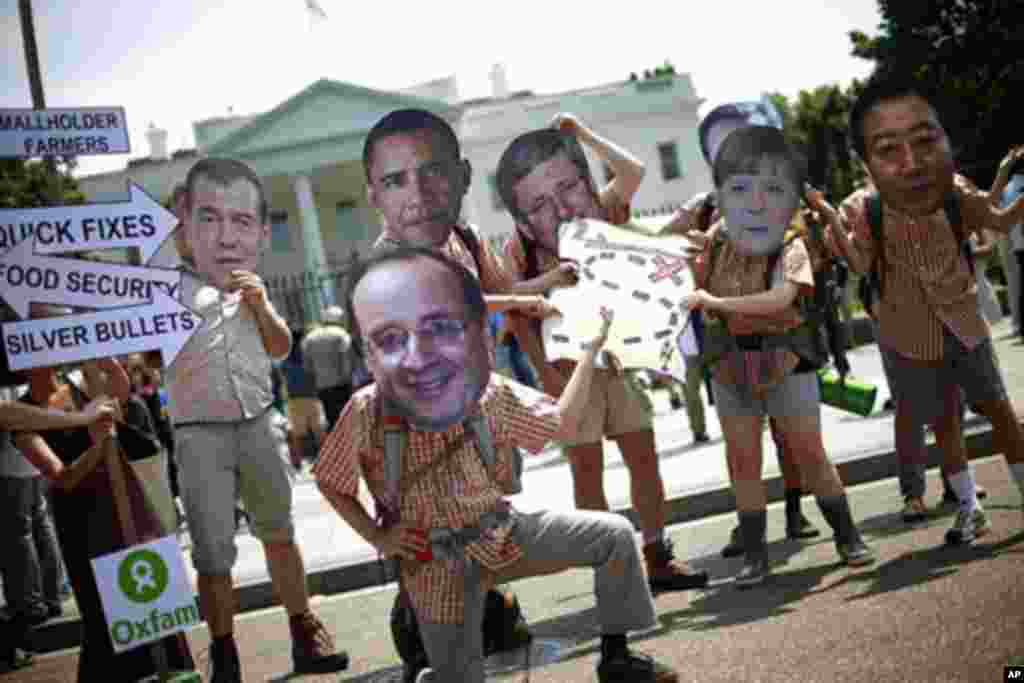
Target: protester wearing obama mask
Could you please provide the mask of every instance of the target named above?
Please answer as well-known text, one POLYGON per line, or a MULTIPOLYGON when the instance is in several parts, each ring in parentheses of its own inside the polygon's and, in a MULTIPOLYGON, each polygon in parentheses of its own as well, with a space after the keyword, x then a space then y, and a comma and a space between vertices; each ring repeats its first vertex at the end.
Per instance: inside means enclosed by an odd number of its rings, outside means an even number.
POLYGON ((378 251, 356 267, 346 299, 354 340, 377 382, 354 394, 325 443, 314 471, 319 488, 342 518, 383 555, 400 558, 399 579, 415 610, 430 666, 416 681, 480 683, 484 681, 482 626, 486 586, 503 580, 574 567, 593 567, 602 634, 598 678, 602 681, 675 681, 676 675, 627 648, 626 633, 654 624, 654 609, 630 523, 619 515, 602 512, 518 512, 504 497, 517 489, 517 447, 536 454, 552 439, 571 438, 583 419, 597 355, 605 342, 611 320, 607 314, 600 335, 587 346, 560 399, 551 398, 492 372, 485 304, 478 281, 469 270, 431 249, 404 247, 378 251), (365 482, 375 500, 376 520, 359 499, 360 481, 365 482), (401 429, 404 446, 397 455, 386 444, 401 429))
POLYGON ((215 683, 241 681, 241 669, 233 632, 235 601, 230 571, 236 559, 234 502, 240 496, 250 516, 250 529, 263 545, 271 581, 288 614, 296 673, 331 672, 347 667, 347 654, 334 651, 333 639, 310 609, 302 556, 294 540, 291 476, 284 420, 272 407, 271 363, 288 356, 292 334, 271 303, 257 269, 269 239, 268 208, 260 180, 244 163, 228 159, 206 158, 194 164, 187 177, 184 205, 188 214, 184 226, 194 265, 182 278, 182 302, 204 319, 167 371, 169 411, 174 426, 180 485, 193 544, 192 557, 197 571, 200 603, 211 634, 211 680, 215 683))
MULTIPOLYGON (((802 160, 776 127, 752 126, 733 131, 724 140, 712 167, 715 189, 723 219, 712 235, 703 237, 703 249, 693 264, 697 289, 682 301, 686 308, 703 310, 706 322, 703 361, 711 366, 716 407, 726 443, 726 455, 739 514, 745 561, 735 583, 742 588, 763 582, 770 572, 765 536, 767 501, 762 476, 762 433, 765 416, 772 418, 789 455, 801 466, 803 476, 833 531, 840 560, 852 566, 868 564, 875 559, 857 531, 839 475, 825 455, 821 431, 817 370, 824 362, 811 336, 817 333, 800 309, 801 300, 813 294, 814 280, 809 254, 802 239, 784 239, 800 201, 804 180, 802 160)), ((824 207, 824 200, 817 194, 807 196, 814 207, 824 207)))
POLYGON ((431 248, 459 262, 477 277, 482 287, 489 312, 515 311, 534 318, 543 318, 556 313, 541 295, 547 283, 522 283, 511 277, 479 228, 463 220, 461 214, 462 204, 471 181, 472 169, 469 160, 462 157, 457 136, 449 123, 437 115, 422 109, 403 109, 390 112, 373 126, 364 144, 363 158, 369 204, 379 210, 383 229, 374 248, 405 246, 431 248))

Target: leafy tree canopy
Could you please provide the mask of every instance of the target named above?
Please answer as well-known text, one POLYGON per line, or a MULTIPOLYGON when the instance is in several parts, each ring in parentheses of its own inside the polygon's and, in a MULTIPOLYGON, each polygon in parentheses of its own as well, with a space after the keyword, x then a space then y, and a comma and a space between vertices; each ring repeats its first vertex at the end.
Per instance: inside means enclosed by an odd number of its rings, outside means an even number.
POLYGON ((870 36, 860 31, 850 32, 854 55, 876 62, 876 68, 906 70, 943 96, 943 121, 952 138, 961 170, 983 186, 990 184, 998 162, 1011 146, 1024 142, 1024 133, 1020 125, 1022 112, 1015 95, 1024 84, 1024 3, 1019 0, 878 0, 882 21, 877 35, 870 36))
POLYGON ((43 161, 5 158, 0 160, 0 208, 25 208, 55 205, 83 204, 86 199, 71 174, 74 168, 74 159, 66 159, 56 162, 56 175, 49 175, 43 161))

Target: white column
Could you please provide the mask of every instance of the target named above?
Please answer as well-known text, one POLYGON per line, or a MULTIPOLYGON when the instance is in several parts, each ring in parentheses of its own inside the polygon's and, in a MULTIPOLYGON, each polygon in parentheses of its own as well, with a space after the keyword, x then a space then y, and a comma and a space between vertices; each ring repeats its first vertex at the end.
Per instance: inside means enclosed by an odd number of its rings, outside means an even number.
POLYGON ((305 320, 307 324, 320 321, 322 309, 335 303, 333 284, 328 281, 320 282, 319 276, 326 275, 327 265, 320 229, 317 210, 310 177, 304 174, 299 174, 291 177, 292 186, 295 193, 300 215, 304 260, 304 270, 317 278, 314 282, 318 285, 304 290, 303 298, 305 313, 305 320))

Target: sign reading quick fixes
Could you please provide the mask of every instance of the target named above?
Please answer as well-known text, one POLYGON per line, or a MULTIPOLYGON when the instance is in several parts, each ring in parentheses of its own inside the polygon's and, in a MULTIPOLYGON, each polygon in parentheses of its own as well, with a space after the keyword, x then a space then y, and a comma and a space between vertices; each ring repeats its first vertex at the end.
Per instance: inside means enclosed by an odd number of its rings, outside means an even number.
POLYGON ((115 652, 122 652, 176 633, 185 631, 201 621, 198 605, 191 586, 176 537, 172 535, 154 541, 96 558, 92 562, 111 641, 115 652))

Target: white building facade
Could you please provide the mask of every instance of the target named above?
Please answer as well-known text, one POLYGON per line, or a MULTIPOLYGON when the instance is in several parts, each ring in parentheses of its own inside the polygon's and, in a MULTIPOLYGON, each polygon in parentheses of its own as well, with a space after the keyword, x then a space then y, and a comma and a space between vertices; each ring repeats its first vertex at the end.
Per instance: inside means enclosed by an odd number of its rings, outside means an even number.
MULTIPOLYGON (((363 142, 369 129, 388 112, 402 107, 419 107, 434 112, 452 123, 473 169, 473 179, 463 209, 464 216, 497 243, 513 232, 512 220, 500 205, 493 179, 501 153, 512 139, 524 131, 547 126, 557 112, 572 112, 596 132, 623 147, 646 163, 647 175, 633 202, 634 216, 666 214, 698 192, 711 188, 710 174, 700 155, 697 134, 699 99, 688 74, 675 74, 548 95, 507 94, 502 70, 497 66, 492 75, 496 97, 459 102, 454 79, 442 79, 400 92, 379 91, 323 78, 264 114, 213 119, 193 123, 197 148, 168 155, 159 129, 150 130, 151 158, 133 160, 124 170, 79 178, 79 187, 91 201, 114 201, 126 199, 129 179, 158 199, 166 198, 200 156, 226 156, 240 159, 250 165, 263 181, 270 207, 272 239, 261 269, 274 298, 296 328, 318 319, 322 306, 335 302, 337 277, 360 255, 367 253, 380 231, 380 216, 367 204, 365 179, 361 162, 363 142)), ((592 172, 599 183, 607 181, 606 172, 591 155, 592 172)))

